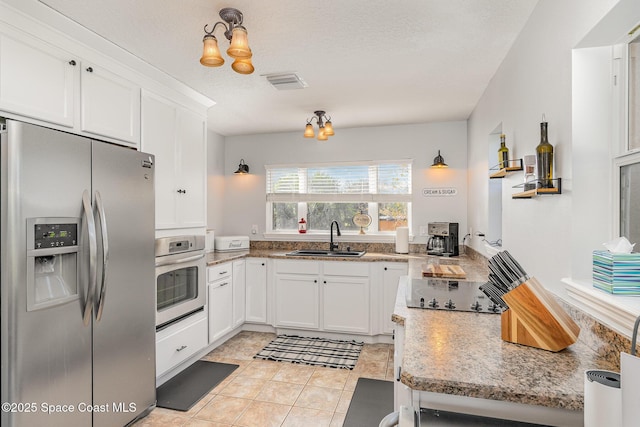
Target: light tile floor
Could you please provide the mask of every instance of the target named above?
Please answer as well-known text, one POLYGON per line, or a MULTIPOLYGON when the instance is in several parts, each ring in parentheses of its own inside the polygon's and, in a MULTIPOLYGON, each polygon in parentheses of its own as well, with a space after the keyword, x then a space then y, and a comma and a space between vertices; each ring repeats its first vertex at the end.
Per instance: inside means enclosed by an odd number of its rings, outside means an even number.
POLYGON ((272 333, 242 332, 203 358, 207 360, 240 365, 234 372, 187 412, 174 411, 156 407, 148 416, 134 424, 135 427, 163 427, 167 426, 198 427, 341 427, 343 423, 358 378, 363 377, 393 381, 393 346, 388 344, 365 344, 353 371, 253 359, 254 355, 276 337, 272 333))

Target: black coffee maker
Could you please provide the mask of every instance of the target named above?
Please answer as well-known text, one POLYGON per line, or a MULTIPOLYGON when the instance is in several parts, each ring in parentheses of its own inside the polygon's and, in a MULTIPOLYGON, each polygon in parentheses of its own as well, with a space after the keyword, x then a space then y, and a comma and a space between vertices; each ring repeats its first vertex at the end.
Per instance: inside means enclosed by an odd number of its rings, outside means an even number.
POLYGON ((428 223, 428 230, 429 238, 427 244, 427 254, 432 255, 448 257, 459 255, 459 249, 458 234, 459 224, 457 223, 443 222, 436 222, 432 223, 428 223))

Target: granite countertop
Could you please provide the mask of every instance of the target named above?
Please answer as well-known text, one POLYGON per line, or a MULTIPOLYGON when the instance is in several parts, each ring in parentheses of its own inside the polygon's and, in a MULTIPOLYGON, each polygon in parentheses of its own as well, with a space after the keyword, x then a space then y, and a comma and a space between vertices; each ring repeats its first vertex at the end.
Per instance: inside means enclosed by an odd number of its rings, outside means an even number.
POLYGON ((255 250, 250 250, 227 252, 211 252, 207 253, 206 260, 208 266, 209 266, 245 257, 251 257, 272 258, 296 260, 311 260, 334 261, 359 262, 374 262, 378 261, 393 262, 407 262, 412 259, 418 259, 425 260, 430 257, 422 255, 387 253, 368 252, 360 257, 337 257, 315 256, 289 256, 285 255, 291 250, 267 249, 255 250))
MULTIPOLYGON (((584 372, 590 369, 619 370, 614 356, 606 351, 597 351, 607 347, 606 336, 596 337, 588 331, 582 330, 578 342, 557 353, 502 341, 501 336, 501 316, 497 314, 425 310, 406 307, 405 294, 407 278, 403 278, 400 282, 392 321, 405 326, 405 337, 401 381, 412 389, 440 393, 513 402, 574 410, 583 410, 584 372)), ((409 277, 419 277, 419 270, 410 268, 409 277)), ((482 265, 477 265, 478 270, 482 270, 482 265)))

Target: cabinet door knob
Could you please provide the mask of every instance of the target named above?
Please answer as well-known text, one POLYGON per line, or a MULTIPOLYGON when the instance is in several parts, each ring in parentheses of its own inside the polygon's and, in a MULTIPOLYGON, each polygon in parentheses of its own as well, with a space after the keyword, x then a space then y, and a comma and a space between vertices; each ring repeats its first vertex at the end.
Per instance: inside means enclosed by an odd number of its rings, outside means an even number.
POLYGON ((86 71, 91 73, 92 71, 93 73, 93 69, 92 67, 88 67, 87 69, 86 67, 86 71))
POLYGON ((387 270, 389 269, 386 267, 384 267, 385 272, 387 270))
POLYGON ((314 283, 317 283, 318 282, 315 278, 314 281, 314 283))
POLYGON ((261 263, 262 266, 266 265, 264 264, 266 263, 261 263))
POLYGON ((70 60, 69 63, 71 66, 75 66, 76 65, 76 61, 74 60, 70 60))

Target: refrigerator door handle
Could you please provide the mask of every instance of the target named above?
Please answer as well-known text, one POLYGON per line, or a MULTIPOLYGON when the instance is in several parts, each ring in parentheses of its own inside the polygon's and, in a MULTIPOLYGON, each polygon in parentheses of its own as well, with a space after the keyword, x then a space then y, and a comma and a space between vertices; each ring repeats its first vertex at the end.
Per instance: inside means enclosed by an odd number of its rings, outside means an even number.
POLYGON ((97 298, 96 320, 100 322, 104 306, 109 258, 109 243, 106 217, 105 214, 104 205, 102 201, 100 193, 96 190, 95 195, 96 206, 99 218, 102 238, 102 270, 100 287, 97 298))
POLYGON ((88 190, 84 190, 82 197, 83 209, 84 218, 87 224, 87 228, 89 240, 89 280, 86 298, 83 309, 83 321, 85 326, 89 326, 91 319, 91 314, 97 279, 97 272, 96 268, 97 260, 97 243, 96 230, 90 198, 88 190))

